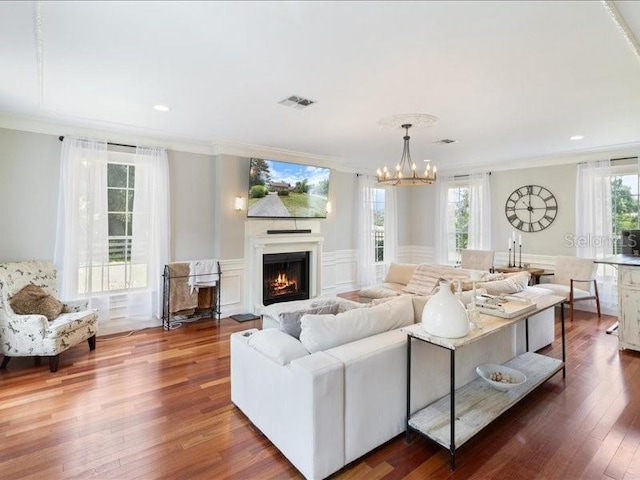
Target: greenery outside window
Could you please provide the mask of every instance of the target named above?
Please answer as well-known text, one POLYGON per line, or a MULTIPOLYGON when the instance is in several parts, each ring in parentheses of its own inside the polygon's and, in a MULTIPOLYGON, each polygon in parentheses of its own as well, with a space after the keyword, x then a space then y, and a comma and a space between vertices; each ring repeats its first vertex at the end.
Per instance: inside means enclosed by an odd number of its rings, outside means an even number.
POLYGON ((383 189, 375 188, 374 191, 372 208, 373 208, 374 247, 374 258, 376 263, 384 262, 384 238, 385 234, 384 230, 385 204, 385 190, 383 189))
POLYGON ((447 258, 448 262, 453 263, 460 263, 460 251, 466 249, 468 245, 470 208, 469 207, 469 187, 464 185, 456 185, 448 189, 447 196, 447 209, 449 225, 450 225, 449 232, 447 258))
POLYGON ((611 187, 612 213, 613 254, 621 254, 621 234, 622 230, 640 229, 639 215, 640 209, 640 175, 636 174, 622 174, 610 176, 611 187))

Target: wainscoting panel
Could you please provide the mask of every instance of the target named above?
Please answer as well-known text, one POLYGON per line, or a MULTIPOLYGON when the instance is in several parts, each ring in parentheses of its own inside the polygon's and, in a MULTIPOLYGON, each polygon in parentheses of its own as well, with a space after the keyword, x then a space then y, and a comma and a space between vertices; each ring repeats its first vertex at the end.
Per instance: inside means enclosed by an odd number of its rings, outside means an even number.
POLYGON ((335 252, 335 264, 334 269, 335 273, 334 284, 335 293, 340 293, 357 290, 357 254, 356 250, 340 250, 335 252))
POLYGON ((224 317, 240 313, 245 313, 244 303, 245 263, 243 259, 234 259, 230 260, 220 260, 221 272, 221 315, 224 317))

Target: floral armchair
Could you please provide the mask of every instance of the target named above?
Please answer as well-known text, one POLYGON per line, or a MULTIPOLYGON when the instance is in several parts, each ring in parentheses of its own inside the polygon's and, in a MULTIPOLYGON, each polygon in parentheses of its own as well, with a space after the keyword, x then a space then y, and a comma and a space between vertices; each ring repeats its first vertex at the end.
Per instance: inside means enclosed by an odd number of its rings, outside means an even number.
POLYGON ((51 372, 57 371, 59 363, 59 354, 87 339, 91 351, 95 349, 98 320, 97 311, 87 309, 89 303, 85 300, 70 302, 63 302, 63 310, 59 316, 50 321, 45 316, 36 314, 22 315, 14 313, 9 300, 24 287, 31 284, 41 287, 48 294, 56 296, 56 271, 53 263, 37 261, 25 261, 0 264, 0 351, 4 356, 0 369, 5 369, 11 357, 24 356, 48 356, 51 372))

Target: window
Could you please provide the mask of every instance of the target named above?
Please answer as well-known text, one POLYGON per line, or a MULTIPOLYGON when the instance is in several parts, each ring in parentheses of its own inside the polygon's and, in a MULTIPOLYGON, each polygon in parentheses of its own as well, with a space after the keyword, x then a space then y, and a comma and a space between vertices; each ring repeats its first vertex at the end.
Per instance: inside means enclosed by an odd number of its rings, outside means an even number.
POLYGON ((79 269, 79 293, 83 294, 87 284, 86 280, 87 271, 91 272, 91 287, 93 292, 110 292, 126 290, 132 287, 141 288, 147 286, 146 265, 133 265, 131 256, 133 217, 133 209, 135 193, 135 166, 131 164, 109 162, 107 166, 107 203, 108 235, 108 265, 82 265, 79 269))
POLYGON ((447 194, 447 206, 449 230, 447 261, 451 263, 459 263, 460 259, 460 251, 467 248, 469 237, 469 217, 470 213, 469 202, 469 187, 465 185, 458 185, 449 188, 447 194))
POLYGON ((610 176, 612 213, 613 254, 621 254, 621 234, 622 230, 639 229, 640 227, 639 217, 640 177, 638 174, 622 174, 610 176))
POLYGON ((384 261, 384 240, 385 234, 384 230, 385 206, 385 190, 383 189, 375 188, 374 191, 372 208, 373 208, 374 247, 374 256, 376 264, 384 261))

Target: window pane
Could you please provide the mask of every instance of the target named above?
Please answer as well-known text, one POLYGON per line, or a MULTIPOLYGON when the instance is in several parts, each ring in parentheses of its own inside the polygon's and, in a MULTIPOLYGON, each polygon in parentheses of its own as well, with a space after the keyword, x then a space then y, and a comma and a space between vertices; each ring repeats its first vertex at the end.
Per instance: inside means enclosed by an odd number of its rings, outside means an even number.
POLYGON ((108 187, 121 187, 123 188, 127 186, 127 166, 119 164, 108 164, 108 187))
POLYGON ((121 213, 117 213, 113 214, 108 214, 108 222, 109 236, 124 236, 126 233, 126 215, 121 213))
POLYGON ((135 166, 131 165, 129 165, 129 183, 128 187, 131 189, 133 189, 135 185, 135 166))
POLYGON ((125 264, 110 264, 108 268, 109 272, 109 290, 120 290, 126 288, 126 268, 125 264))
POLYGON ((108 189, 108 210, 111 212, 122 212, 126 211, 126 201, 127 191, 120 189, 108 189))
POLYGON ((130 283, 130 288, 143 288, 147 286, 147 264, 135 264, 131 265, 130 276, 131 274, 130 283))
POLYGON ((624 175, 619 177, 621 180, 622 185, 628 187, 631 194, 634 195, 639 195, 638 188, 638 175, 624 175))
POLYGON ((128 210, 129 212, 133 212, 134 191, 135 190, 128 190, 127 197, 128 195, 128 210))

